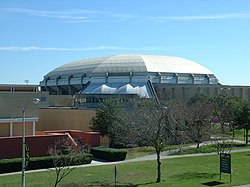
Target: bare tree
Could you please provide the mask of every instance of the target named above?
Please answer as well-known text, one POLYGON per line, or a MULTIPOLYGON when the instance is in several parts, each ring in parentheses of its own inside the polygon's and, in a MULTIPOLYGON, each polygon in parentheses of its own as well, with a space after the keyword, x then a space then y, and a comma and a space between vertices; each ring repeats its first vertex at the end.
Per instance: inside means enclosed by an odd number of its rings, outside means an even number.
POLYGON ((148 100, 141 100, 137 103, 136 103, 132 111, 126 111, 122 120, 124 125, 129 132, 126 133, 126 138, 129 136, 133 141, 139 144, 151 145, 154 147, 157 157, 157 177, 156 181, 157 183, 161 182, 161 164, 160 155, 165 145, 171 143, 176 136, 178 131, 178 124, 174 117, 175 117, 171 111, 175 105, 169 106, 171 105, 158 104, 152 101, 148 100))
POLYGON ((216 146, 216 150, 218 155, 220 155, 220 153, 230 153, 233 147, 234 139, 234 134, 230 133, 231 131, 231 129, 229 128, 224 128, 226 127, 222 128, 221 123, 214 123, 212 128, 210 130, 211 135, 210 138, 212 144, 216 146))
POLYGON ((199 148, 201 142, 205 140, 205 139, 209 139, 210 135, 209 131, 213 125, 211 122, 213 112, 213 108, 212 105, 208 99, 204 96, 196 96, 193 98, 188 102, 187 101, 185 116, 186 126, 188 137, 192 140, 197 143, 197 148, 199 148))
POLYGON ((220 124, 222 132, 227 131, 227 128, 229 128, 229 130, 233 132, 233 136, 234 134, 234 126, 235 124, 233 123, 235 119, 235 112, 239 107, 239 106, 241 99, 236 97, 233 97, 225 95, 218 95, 220 96, 215 96, 211 98, 211 99, 213 106, 214 111, 213 112, 214 118, 214 122, 220 124))
POLYGON ((215 143, 217 151, 217 154, 220 155, 220 153, 230 153, 233 147, 233 139, 229 140, 223 139, 219 139, 221 140, 216 140, 215 143))
POLYGON ((77 166, 79 163, 80 165, 83 158, 82 154, 85 154, 78 151, 80 150, 78 150, 73 148, 67 140, 63 139, 56 142, 49 148, 49 154, 52 156, 53 162, 55 169, 56 177, 55 181, 54 186, 55 187, 60 183, 62 179, 69 175, 77 166))

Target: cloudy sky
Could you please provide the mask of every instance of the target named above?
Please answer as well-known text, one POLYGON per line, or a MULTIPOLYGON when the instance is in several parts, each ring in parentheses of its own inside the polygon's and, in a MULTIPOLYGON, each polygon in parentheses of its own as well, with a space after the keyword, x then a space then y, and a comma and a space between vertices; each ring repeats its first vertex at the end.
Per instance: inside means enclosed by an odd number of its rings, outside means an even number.
POLYGON ((12 83, 19 84, 24 84, 25 80, 29 80, 30 84, 39 84, 45 74, 57 67, 69 62, 87 58, 111 55, 132 53, 177 56, 192 60, 208 68, 215 74, 222 84, 237 85, 250 85, 250 0, 145 0, 40 0, 0 0, 0 84, 12 83))

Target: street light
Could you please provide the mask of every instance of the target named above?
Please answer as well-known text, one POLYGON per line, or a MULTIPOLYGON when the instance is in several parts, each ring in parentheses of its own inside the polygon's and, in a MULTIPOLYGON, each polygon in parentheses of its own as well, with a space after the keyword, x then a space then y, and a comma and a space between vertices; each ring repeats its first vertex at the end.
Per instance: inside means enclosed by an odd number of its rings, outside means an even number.
MULTIPOLYGON (((22 110, 22 187, 25 187, 25 166, 26 168, 25 159, 25 150, 26 146, 25 135, 25 113, 27 108, 29 104, 29 102, 22 110)), ((38 104, 40 101, 41 100, 37 98, 33 98, 32 101, 34 104, 38 104)))

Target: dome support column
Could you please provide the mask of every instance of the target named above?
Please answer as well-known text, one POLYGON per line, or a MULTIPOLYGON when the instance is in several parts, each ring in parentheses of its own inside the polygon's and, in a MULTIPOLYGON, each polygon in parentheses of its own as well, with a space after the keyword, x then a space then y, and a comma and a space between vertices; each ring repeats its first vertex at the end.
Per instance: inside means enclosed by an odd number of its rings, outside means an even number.
POLYGON ((190 75, 192 80, 192 84, 195 84, 195 78, 194 74, 192 74, 190 75))
POLYGON ((160 72, 158 72, 159 82, 160 84, 161 82, 161 77, 162 77, 160 72))
POLYGON ((74 75, 70 75, 69 77, 68 75, 68 95, 72 95, 72 91, 70 83, 71 79, 73 76, 74 75))
POLYGON ((105 75, 106 83, 108 83, 108 79, 109 73, 106 73, 105 75))
POLYGON ((133 73, 131 71, 129 74, 129 82, 132 83, 132 79, 133 73))
POLYGON ((206 75, 208 82, 209 86, 211 82, 210 75, 209 74, 206 75))
POLYGON ((179 77, 177 73, 175 73, 176 80, 176 84, 180 83, 179 82, 179 79, 178 81, 179 77))

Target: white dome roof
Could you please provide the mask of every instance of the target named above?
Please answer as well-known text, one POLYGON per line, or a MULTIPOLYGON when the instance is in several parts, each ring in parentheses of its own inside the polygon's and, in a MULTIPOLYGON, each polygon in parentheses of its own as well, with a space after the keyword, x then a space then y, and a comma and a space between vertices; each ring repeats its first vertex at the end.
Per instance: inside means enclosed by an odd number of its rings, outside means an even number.
POLYGON ((197 63, 190 60, 178 57, 168 56, 149 55, 137 54, 124 54, 122 55, 115 55, 104 57, 94 58, 90 59, 86 59, 74 62, 68 63, 57 68, 46 75, 45 77, 54 76, 59 76, 79 74, 90 73, 116 73, 139 72, 154 72, 177 73, 200 74, 214 74, 205 67, 197 63))

